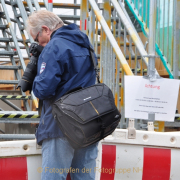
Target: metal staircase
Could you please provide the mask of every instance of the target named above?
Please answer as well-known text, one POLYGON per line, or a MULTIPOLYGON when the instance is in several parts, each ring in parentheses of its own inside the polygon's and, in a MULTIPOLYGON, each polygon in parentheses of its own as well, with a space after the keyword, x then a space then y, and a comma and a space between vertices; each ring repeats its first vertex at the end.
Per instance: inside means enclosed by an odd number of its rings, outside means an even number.
MULTIPOLYGON (((84 0, 79 4, 53 3, 53 11, 67 24, 75 22, 80 26, 81 30, 87 34, 94 48, 98 58, 101 82, 103 82, 111 88, 114 94, 116 105, 121 111, 122 116, 119 128, 128 128, 128 119, 125 119, 124 114, 124 75, 140 75, 142 76, 147 74, 148 54, 146 51, 146 45, 143 44, 138 34, 136 25, 132 23, 124 5, 124 1, 110 0, 103 0, 103 2, 99 2, 96 0, 84 0), (65 15, 59 14, 59 9, 66 9, 70 9, 74 11, 74 15, 65 15), (80 11, 80 16, 75 12, 79 9, 80 11)), ((26 20, 29 14, 36 10, 47 8, 49 8, 47 1, 39 2, 35 0, 28 0, 24 1, 20 0, 0 0, 0 19, 0 29, 2 32, 2 38, 0 38, 0 49, 0 58, 9 57, 10 66, 5 65, 6 61, 0 64, 0 71, 5 70, 12 71, 16 74, 13 80, 0 80, 0 84, 9 84, 13 85, 14 90, 22 74, 26 67, 27 60, 29 57, 29 47, 33 40, 24 29, 26 20), (9 9, 13 11, 14 18, 9 17, 9 9), (17 37, 17 32, 19 32, 20 37, 17 37), (25 53, 26 57, 21 54, 25 53), (12 25, 14 22, 14 29, 12 25)), ((0 99, 13 108, 16 111, 7 111, 9 110, 0 111, 0 123, 12 123, 16 124, 21 123, 26 124, 31 124, 38 123, 39 117, 37 112, 38 102, 33 93, 29 94, 25 94, 19 90, 16 90, 19 96, 11 96, 9 91, 6 95, 0 96, 0 99), (24 102, 24 109, 19 107, 11 102, 17 99, 24 102)), ((30 139, 35 138, 31 130, 31 133, 21 135, 20 133, 15 135, 11 134, 0 134, 0 139, 30 139)), ((143 124, 143 120, 136 120, 136 129, 142 129, 141 124, 143 124)))
MULTIPOLYGON (((23 127, 22 122, 25 127, 27 123, 36 123, 40 122, 35 118, 39 118, 38 113, 31 110, 37 110, 37 100, 33 94, 29 95, 28 93, 25 93, 20 90, 16 90, 16 86, 21 78, 22 73, 26 67, 25 60, 22 54, 22 50, 24 49, 26 53, 26 59, 30 58, 29 57, 29 43, 33 42, 33 39, 30 37, 27 38, 27 34, 24 29, 26 18, 27 20, 27 14, 24 7, 22 1, 12 1, 14 0, 7 1, 1 0, 1 4, 0 28, 2 36, 0 40, 3 44, 1 46, 0 57, 6 61, 0 64, 0 68, 3 72, 7 70, 6 76, 1 77, 5 79, 0 79, 0 84, 4 84, 9 85, 11 90, 6 92, 7 95, 0 95, 0 99, 9 106, 15 111, 9 111, 5 110, 0 112, 1 123, 12 123, 16 124, 16 128, 23 127), (14 18, 10 18, 9 13, 11 7, 14 14, 14 18), (9 80, 7 76, 10 72, 13 79, 9 80), (15 105, 15 100, 20 102, 20 107, 15 105), (22 36, 17 38, 17 31, 22 36), (21 123, 21 125, 17 126, 17 123, 21 123), (15 24, 14 29, 13 27, 13 23, 15 24), (11 94, 12 90, 14 94, 11 94), (8 65, 5 64, 8 63, 8 65), (14 72, 14 77, 13 75, 14 72)), ((6 135, 2 135, 2 139, 11 137, 15 138, 15 136, 8 135, 4 134, 6 135)), ((34 129, 30 131, 34 133, 34 129)), ((6 125, 10 127, 10 124, 6 125)), ((24 132, 19 132, 22 133, 24 132)))

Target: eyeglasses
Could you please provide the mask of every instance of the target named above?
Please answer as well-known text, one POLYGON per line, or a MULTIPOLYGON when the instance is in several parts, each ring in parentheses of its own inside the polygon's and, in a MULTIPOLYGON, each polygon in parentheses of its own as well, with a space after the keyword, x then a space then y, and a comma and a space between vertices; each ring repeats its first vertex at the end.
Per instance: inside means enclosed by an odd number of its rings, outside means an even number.
POLYGON ((37 35, 36 36, 35 40, 33 41, 38 42, 39 42, 38 39, 40 31, 39 31, 37 35))

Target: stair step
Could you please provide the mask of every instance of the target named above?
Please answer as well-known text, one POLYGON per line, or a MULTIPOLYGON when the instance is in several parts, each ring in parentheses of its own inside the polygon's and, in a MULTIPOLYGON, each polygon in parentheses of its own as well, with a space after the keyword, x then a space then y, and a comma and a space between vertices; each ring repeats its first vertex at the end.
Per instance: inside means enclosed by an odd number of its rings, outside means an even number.
POLYGON ((6 66, 8 65, 0 65, 0 70, 15 70, 22 69, 22 67, 20 66, 12 65, 6 66))
POLYGON ((0 80, 0 84, 18 84, 19 82, 19 80, 0 80))
POLYGON ((0 29, 3 29, 1 30, 6 29, 9 27, 6 25, 0 25, 0 29))
MULTIPOLYGON (((53 8, 61 8, 76 9, 80 9, 80 4, 68 3, 53 3, 53 8)), ((45 7, 45 6, 44 2, 38 2, 40 6, 41 7, 45 7)), ((25 1, 23 1, 24 6, 27 6, 27 2, 25 1)))
MULTIPOLYGON (((31 99, 31 96, 15 95, 0 95, 0 99, 13 100, 26 100, 31 99)), ((0 111, 0 113, 1 113, 1 112, 0 111)))
POLYGON ((5 38, 0 38, 0 42, 12 42, 13 41, 12 38, 8 38, 4 37, 5 38))
MULTIPOLYGON (((7 46, 5 45, 0 45, 0 48, 7 48, 7 46)), ((20 49, 25 49, 25 46, 20 46, 19 45, 20 49)), ((16 47, 15 46, 11 46, 10 45, 11 49, 16 49, 16 47)))
MULTIPOLYGON (((5 38, 0 38, 0 42, 13 42, 13 39, 12 38, 8 38, 4 37, 5 38)), ((17 39, 17 41, 23 43, 23 39, 17 39)), ((25 41, 29 42, 31 41, 27 40, 25 41)))
POLYGON ((33 118, 31 119, 35 118, 39 118, 38 112, 36 111, 0 111, 0 118, 33 118))
POLYGON ((80 16, 76 15, 57 15, 63 20, 80 20, 80 16))
POLYGON ((17 54, 17 52, 15 51, 0 51, 0 56, 13 56, 17 54))

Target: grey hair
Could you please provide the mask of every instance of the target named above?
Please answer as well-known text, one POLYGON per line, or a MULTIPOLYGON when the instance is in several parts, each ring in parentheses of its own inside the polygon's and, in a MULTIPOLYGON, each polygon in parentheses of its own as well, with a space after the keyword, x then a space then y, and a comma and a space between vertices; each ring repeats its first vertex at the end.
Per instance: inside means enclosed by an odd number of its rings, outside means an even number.
POLYGON ((62 27, 64 24, 62 20, 55 14, 52 12, 45 10, 38 10, 40 11, 36 11, 31 14, 28 18, 26 22, 26 29, 29 34, 31 34, 35 35, 41 30, 43 25, 48 26, 51 31, 57 28, 58 27, 62 27))

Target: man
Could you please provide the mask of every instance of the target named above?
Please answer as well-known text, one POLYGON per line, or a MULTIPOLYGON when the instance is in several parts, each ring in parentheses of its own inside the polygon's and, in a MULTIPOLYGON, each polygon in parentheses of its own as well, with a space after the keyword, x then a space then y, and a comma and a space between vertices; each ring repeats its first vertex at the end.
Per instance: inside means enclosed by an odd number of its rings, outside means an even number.
POLYGON ((36 97, 43 100, 43 104, 40 122, 36 133, 37 143, 42 145, 42 166, 43 170, 42 175, 42 180, 65 180, 68 173, 70 171, 72 180, 95 180, 95 174, 94 169, 96 165, 97 149, 97 144, 94 144, 86 148, 79 149, 77 150, 73 149, 58 127, 51 112, 52 99, 56 100, 68 91, 76 87, 86 87, 95 84, 95 72, 91 63, 89 49, 88 50, 90 44, 87 36, 79 30, 79 28, 74 24, 65 26, 60 18, 53 13, 45 10, 40 10, 30 15, 27 21, 27 30, 36 42, 37 41, 44 48, 39 57, 38 61, 37 74, 33 83, 33 91, 36 97))

